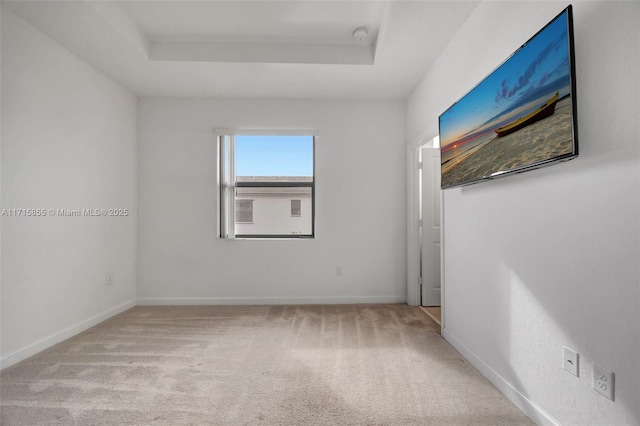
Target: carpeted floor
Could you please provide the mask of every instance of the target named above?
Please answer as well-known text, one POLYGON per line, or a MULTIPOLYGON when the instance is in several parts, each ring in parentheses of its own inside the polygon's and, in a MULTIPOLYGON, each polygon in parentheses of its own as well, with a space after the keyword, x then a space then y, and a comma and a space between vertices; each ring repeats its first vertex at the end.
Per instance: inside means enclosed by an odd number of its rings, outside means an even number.
POLYGON ((437 333, 438 327, 421 310, 403 305, 332 305, 328 306, 241 306, 136 307, 14 366, 4 370, 0 376, 0 424, 5 425, 148 425, 520 425, 534 424, 484 378, 437 333))

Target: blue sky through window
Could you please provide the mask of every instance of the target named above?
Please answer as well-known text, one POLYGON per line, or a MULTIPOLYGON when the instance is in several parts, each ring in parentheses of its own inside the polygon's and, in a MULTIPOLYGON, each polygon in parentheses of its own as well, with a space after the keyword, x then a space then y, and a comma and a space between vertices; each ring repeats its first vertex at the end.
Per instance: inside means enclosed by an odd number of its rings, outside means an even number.
POLYGON ((235 135, 235 163, 236 176, 313 176, 313 136, 273 136, 235 135))

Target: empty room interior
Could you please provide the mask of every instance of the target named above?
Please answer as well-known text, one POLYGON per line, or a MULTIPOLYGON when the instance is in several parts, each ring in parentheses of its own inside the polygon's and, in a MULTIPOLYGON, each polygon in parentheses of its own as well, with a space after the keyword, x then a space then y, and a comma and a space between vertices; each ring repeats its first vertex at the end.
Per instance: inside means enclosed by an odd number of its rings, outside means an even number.
POLYGON ((604 425, 640 425, 640 2, 634 1, 213 1, 1 1, 0 6, 1 117, 0 423, 8 425, 65 424, 121 424, 604 425), (444 135, 456 118, 451 113, 497 73, 511 64, 514 75, 488 93, 489 105, 469 104, 468 115, 550 87, 561 66, 571 95, 556 90, 537 111, 484 134, 491 142, 474 142, 476 135, 456 130, 468 150, 459 156, 444 135), (570 152, 520 168, 481 174, 447 186, 455 172, 500 145, 522 157, 525 143, 542 144, 564 130, 570 135, 570 152), (511 60, 542 40, 553 22, 561 22, 568 42, 546 45, 521 70, 511 60), (547 62, 569 48, 555 69, 547 62), (567 126, 554 125, 568 113, 567 126), (435 318, 424 311, 440 306, 435 318))

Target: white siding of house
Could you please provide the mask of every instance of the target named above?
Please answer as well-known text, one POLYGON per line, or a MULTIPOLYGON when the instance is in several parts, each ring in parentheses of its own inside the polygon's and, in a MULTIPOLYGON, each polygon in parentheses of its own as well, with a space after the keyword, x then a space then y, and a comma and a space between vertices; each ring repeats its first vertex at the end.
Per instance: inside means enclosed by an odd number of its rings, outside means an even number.
POLYGON ((270 195, 260 194, 246 194, 236 197, 237 200, 244 199, 253 200, 253 223, 235 223, 235 234, 258 234, 262 235, 267 234, 289 235, 293 236, 303 234, 308 235, 312 233, 312 204, 310 194, 274 194, 270 195), (291 199, 301 200, 301 215, 298 217, 291 216, 291 199))

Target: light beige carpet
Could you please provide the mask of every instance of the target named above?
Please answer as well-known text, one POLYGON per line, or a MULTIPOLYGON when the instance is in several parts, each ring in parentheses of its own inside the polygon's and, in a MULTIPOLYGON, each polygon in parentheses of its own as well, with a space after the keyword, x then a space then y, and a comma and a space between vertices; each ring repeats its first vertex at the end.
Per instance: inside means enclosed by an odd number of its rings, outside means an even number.
POLYGON ((458 353, 437 334, 438 327, 421 310, 403 305, 332 305, 328 306, 254 306, 136 307, 14 366, 4 370, 0 376, 0 424, 5 425, 32 425, 51 424, 74 425, 364 425, 526 425, 533 424, 458 353))

